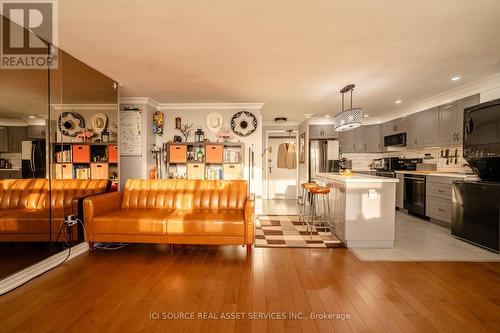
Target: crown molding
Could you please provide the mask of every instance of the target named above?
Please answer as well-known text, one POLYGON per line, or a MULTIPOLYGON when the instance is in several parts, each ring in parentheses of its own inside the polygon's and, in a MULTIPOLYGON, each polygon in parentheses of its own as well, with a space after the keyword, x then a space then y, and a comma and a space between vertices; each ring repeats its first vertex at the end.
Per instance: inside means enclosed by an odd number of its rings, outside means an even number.
POLYGON ((119 105, 115 104, 51 104, 51 108, 56 111, 70 111, 74 110, 87 111, 85 110, 92 111, 100 111, 117 110, 119 105))
POLYGON ((265 103, 160 103, 158 107, 159 110, 242 110, 261 110, 265 103))
POLYGON ((119 99, 119 103, 122 104, 142 104, 147 105, 153 108, 157 108, 159 107, 159 103, 153 99, 148 97, 120 97, 119 99))
POLYGON ((483 93, 492 89, 500 87, 500 73, 495 74, 469 83, 468 83, 444 92, 421 100, 390 113, 370 119, 367 123, 372 124, 380 123, 403 117, 434 107, 476 94, 483 93))

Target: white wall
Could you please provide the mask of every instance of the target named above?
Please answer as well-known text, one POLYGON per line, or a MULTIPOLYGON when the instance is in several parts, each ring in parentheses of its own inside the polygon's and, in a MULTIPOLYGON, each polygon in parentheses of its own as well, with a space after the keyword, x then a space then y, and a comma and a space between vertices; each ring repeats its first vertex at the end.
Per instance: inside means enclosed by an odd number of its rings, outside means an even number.
POLYGON ((303 163, 299 163, 299 183, 309 182, 308 181, 309 175, 309 119, 305 119, 304 121, 299 124, 299 138, 304 132, 305 134, 305 162, 303 163))
POLYGON ((120 98, 120 110, 124 109, 125 105, 139 108, 142 110, 141 121, 142 125, 141 134, 141 156, 120 156, 120 181, 122 188, 127 179, 145 179, 149 178, 149 170, 154 164, 151 151, 152 144, 155 143, 155 138, 152 133, 152 115, 155 111, 155 107, 146 99, 142 100, 138 100, 131 98, 120 98))

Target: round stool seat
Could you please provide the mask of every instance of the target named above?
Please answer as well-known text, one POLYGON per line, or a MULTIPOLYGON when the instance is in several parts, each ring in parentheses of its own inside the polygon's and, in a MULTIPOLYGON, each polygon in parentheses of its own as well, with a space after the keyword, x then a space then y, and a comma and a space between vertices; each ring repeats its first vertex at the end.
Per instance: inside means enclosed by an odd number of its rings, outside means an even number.
POLYGON ((322 187, 316 186, 318 187, 312 187, 308 189, 310 193, 315 194, 328 194, 330 192, 330 188, 326 187, 322 187))
POLYGON ((305 189, 313 188, 315 187, 319 187, 319 185, 315 183, 302 183, 301 186, 305 189))

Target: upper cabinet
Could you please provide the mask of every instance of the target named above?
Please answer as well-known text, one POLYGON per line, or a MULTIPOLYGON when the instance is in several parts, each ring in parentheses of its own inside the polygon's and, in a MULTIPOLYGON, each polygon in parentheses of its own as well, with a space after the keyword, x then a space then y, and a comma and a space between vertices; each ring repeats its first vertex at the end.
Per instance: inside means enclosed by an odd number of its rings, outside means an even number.
POLYGON ((468 107, 478 104, 480 101, 480 95, 478 94, 439 106, 439 143, 442 145, 446 145, 461 144, 463 141, 463 110, 468 107))
POLYGON ((332 124, 327 124, 323 125, 310 125, 309 130, 309 138, 312 139, 328 139, 337 138, 339 137, 338 133, 334 129, 334 125, 332 124))
POLYGON ((363 126, 364 131, 365 147, 364 145, 366 153, 367 152, 381 152, 382 150, 381 126, 379 125, 370 125, 366 126, 363 126))
POLYGON ((369 125, 367 126, 362 126, 352 130, 340 132, 339 137, 340 144, 344 153, 363 152, 381 152, 381 140, 380 125, 369 125))
POLYGON ((8 127, 8 151, 14 153, 21 153, 22 140, 23 141, 24 141, 28 139, 28 127, 26 126, 16 126, 14 127, 8 127))
POLYGON ((355 141, 354 130, 347 130, 349 131, 345 131, 339 132, 339 139, 342 153, 351 153, 355 152, 355 141))
POLYGON ((407 123, 406 125, 407 120, 404 118, 400 118, 402 119, 395 119, 382 124, 381 126, 381 130, 382 140, 384 136, 385 136, 402 133, 407 131, 407 123))
POLYGON ((436 107, 411 115, 407 120, 407 148, 418 148, 434 146, 439 144, 439 125, 438 108, 436 107))

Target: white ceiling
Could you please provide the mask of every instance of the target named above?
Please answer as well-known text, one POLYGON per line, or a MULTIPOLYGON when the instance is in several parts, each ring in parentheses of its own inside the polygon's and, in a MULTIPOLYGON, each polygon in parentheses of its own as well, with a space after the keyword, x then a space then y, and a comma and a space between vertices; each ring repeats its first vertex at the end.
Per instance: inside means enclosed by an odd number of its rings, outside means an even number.
POLYGON ((286 116, 291 120, 302 120, 305 114, 334 114, 340 111, 339 91, 345 84, 356 83, 354 103, 373 117, 391 112, 422 99, 500 71, 500 0, 430 0, 340 1, 258 0, 246 1, 224 0, 211 1, 189 0, 165 1, 124 0, 116 1, 88 0, 60 1, 60 45, 64 49, 122 84, 121 96, 148 96, 161 103, 230 102, 264 102, 264 120, 268 121, 277 116, 286 116), (455 82, 449 81, 453 75, 460 75, 462 80, 455 82), (401 105, 393 104, 396 99, 404 100, 401 105))

